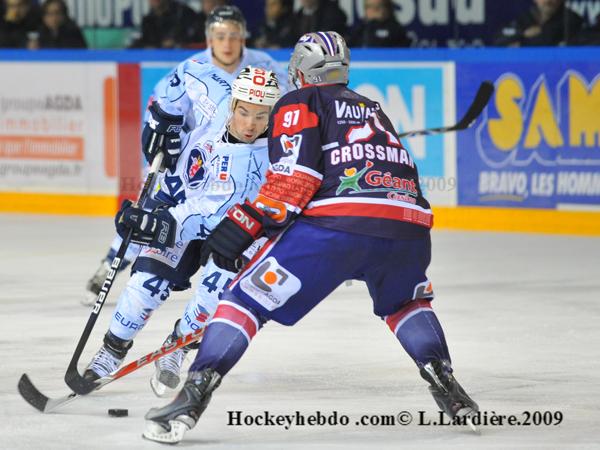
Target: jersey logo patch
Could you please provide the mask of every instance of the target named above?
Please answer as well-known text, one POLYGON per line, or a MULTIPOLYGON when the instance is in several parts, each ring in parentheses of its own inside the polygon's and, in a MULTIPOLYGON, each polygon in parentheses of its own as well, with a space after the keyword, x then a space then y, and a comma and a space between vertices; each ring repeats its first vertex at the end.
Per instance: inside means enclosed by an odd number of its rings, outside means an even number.
POLYGON ((205 171, 204 162, 201 153, 197 148, 193 148, 188 157, 185 175, 188 186, 193 189, 197 188, 204 180, 206 169, 205 171))
POLYGON ((274 257, 269 257, 254 269, 251 275, 244 277, 240 283, 240 288, 249 295, 256 301, 268 310, 272 311, 283 306, 289 299, 299 291, 302 285, 300 280, 296 276, 280 265, 274 257))
POLYGON ((228 181, 230 177, 232 156, 231 154, 219 156, 216 166, 216 177, 219 181, 226 182, 228 181))
POLYGON ((288 176, 292 174, 299 155, 299 152, 302 141, 302 135, 297 134, 290 136, 283 134, 280 138, 281 147, 284 155, 277 162, 272 164, 272 172, 288 176))

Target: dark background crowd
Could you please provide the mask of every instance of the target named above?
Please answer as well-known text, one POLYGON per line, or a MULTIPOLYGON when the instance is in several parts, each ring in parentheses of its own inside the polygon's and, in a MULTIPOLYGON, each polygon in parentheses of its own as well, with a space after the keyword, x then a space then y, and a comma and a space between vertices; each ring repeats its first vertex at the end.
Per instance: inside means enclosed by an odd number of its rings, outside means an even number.
MULTIPOLYGON (((362 14, 350 21, 336 0, 266 0, 253 3, 262 7, 252 9, 254 16, 248 22, 256 26, 249 27, 248 46, 271 49, 291 47, 303 33, 320 30, 334 30, 345 36, 350 47, 418 47, 413 33, 398 22, 396 13, 400 7, 391 0, 356 0, 362 4, 362 14)), ((67 4, 64 0, 0 0, 0 48, 88 48, 84 34, 70 15, 67 4)), ((565 0, 521 0, 529 4, 523 12, 494 32, 490 45, 513 47, 527 46, 600 45, 600 20, 590 24, 565 4, 565 0)), ((194 8, 185 0, 147 0, 149 11, 143 18, 140 29, 131 35, 129 41, 122 45, 132 48, 205 48, 204 22, 208 14, 214 7, 225 4, 235 4, 245 10, 243 2, 222 0, 200 0, 194 8)))

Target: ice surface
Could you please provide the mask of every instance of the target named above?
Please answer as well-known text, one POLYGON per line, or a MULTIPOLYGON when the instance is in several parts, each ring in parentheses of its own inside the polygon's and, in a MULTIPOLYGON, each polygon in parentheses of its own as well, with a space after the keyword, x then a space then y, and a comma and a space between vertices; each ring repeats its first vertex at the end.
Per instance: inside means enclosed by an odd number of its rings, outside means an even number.
MULTIPOLYGON (((600 448, 600 239, 562 236, 435 231, 430 275, 437 297, 433 306, 446 330, 457 378, 484 410, 501 414, 520 414, 524 411, 562 411, 564 419, 560 426, 482 426, 480 436, 457 426, 355 426, 362 414, 396 414, 403 411, 435 417, 436 407, 416 369, 388 329, 371 312, 370 300, 362 283, 342 286, 293 329, 269 323, 257 336, 245 356, 224 381, 201 420, 180 445, 184 448, 329 449, 400 448, 415 449, 438 448, 600 448), (227 426, 227 410, 257 415, 266 410, 273 414, 339 413, 350 417, 350 426, 294 427, 227 426)), ((144 412, 167 401, 153 397, 148 383, 152 370, 147 367, 53 413, 43 415, 24 402, 15 388, 19 377, 25 371, 47 396, 62 396, 69 391, 61 379, 91 310, 79 304, 87 278, 94 272, 112 237, 111 219, 18 215, 0 215, 2 258, 0 265, 0 358, 0 449, 122 449, 157 448, 161 445, 141 440, 144 412), (128 418, 108 417, 108 408, 129 408, 128 418)), ((130 353, 132 359, 159 347, 185 305, 186 293, 178 293, 156 312, 130 353)), ((107 327, 115 299, 126 277, 121 276, 100 316, 80 363, 82 367, 96 350, 107 327)))

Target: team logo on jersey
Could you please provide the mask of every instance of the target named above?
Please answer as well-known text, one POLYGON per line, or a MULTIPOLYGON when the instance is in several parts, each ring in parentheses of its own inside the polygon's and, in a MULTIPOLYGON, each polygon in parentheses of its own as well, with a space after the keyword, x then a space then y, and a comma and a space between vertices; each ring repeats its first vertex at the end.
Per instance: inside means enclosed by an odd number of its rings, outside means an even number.
POLYGON ((206 169, 205 171, 204 163, 201 152, 198 148, 193 148, 188 157, 186 168, 185 176, 188 186, 193 189, 197 188, 204 180, 206 169))
POLYGON ((244 277, 240 283, 240 288, 269 311, 272 311, 282 306, 294 295, 299 291, 302 285, 298 278, 286 269, 280 265, 274 257, 269 257, 255 268, 250 276, 244 277))
POLYGON ((288 176, 292 174, 298 157, 302 139, 302 135, 297 134, 290 136, 282 134, 280 138, 281 147, 283 152, 283 155, 278 162, 272 164, 272 172, 288 176))
POLYGON ((428 280, 420 283, 415 286, 414 292, 413 299, 431 299, 435 297, 433 290, 432 283, 428 280))
POLYGON ((290 137, 285 134, 281 135, 280 140, 283 152, 286 156, 290 156, 294 154, 298 154, 302 139, 302 135, 296 134, 290 137))

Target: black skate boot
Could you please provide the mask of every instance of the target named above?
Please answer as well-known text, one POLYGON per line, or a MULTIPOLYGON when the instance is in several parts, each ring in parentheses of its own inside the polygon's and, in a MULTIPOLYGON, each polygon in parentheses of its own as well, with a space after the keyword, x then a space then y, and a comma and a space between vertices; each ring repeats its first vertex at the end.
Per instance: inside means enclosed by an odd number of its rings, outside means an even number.
POLYGON ((89 380, 94 381, 107 375, 118 369, 132 345, 134 341, 126 341, 117 337, 108 330, 104 338, 103 345, 94 356, 85 371, 83 377, 89 380))
POLYGON ((452 370, 449 362, 436 360, 426 364, 420 368, 420 373, 423 378, 430 383, 429 389, 439 408, 452 419, 456 417, 468 416, 476 413, 479 409, 477 403, 472 400, 452 375, 452 370))
MULTIPOLYGON (((172 352, 155 361, 155 372, 150 381, 151 387, 154 393, 159 397, 164 396, 167 389, 176 389, 180 381, 180 373, 185 357, 190 350, 197 349, 199 344, 195 342, 172 352)), ((181 335, 179 328, 179 324, 180 320, 177 320, 174 327, 174 331, 168 336, 163 345, 175 342, 181 335)))
POLYGON ((171 403, 161 408, 151 408, 145 416, 146 426, 143 437, 153 441, 172 444, 180 442, 184 436, 185 432, 193 428, 208 405, 213 391, 219 386, 222 377, 213 369, 205 369, 199 372, 191 372, 181 391, 171 403))

